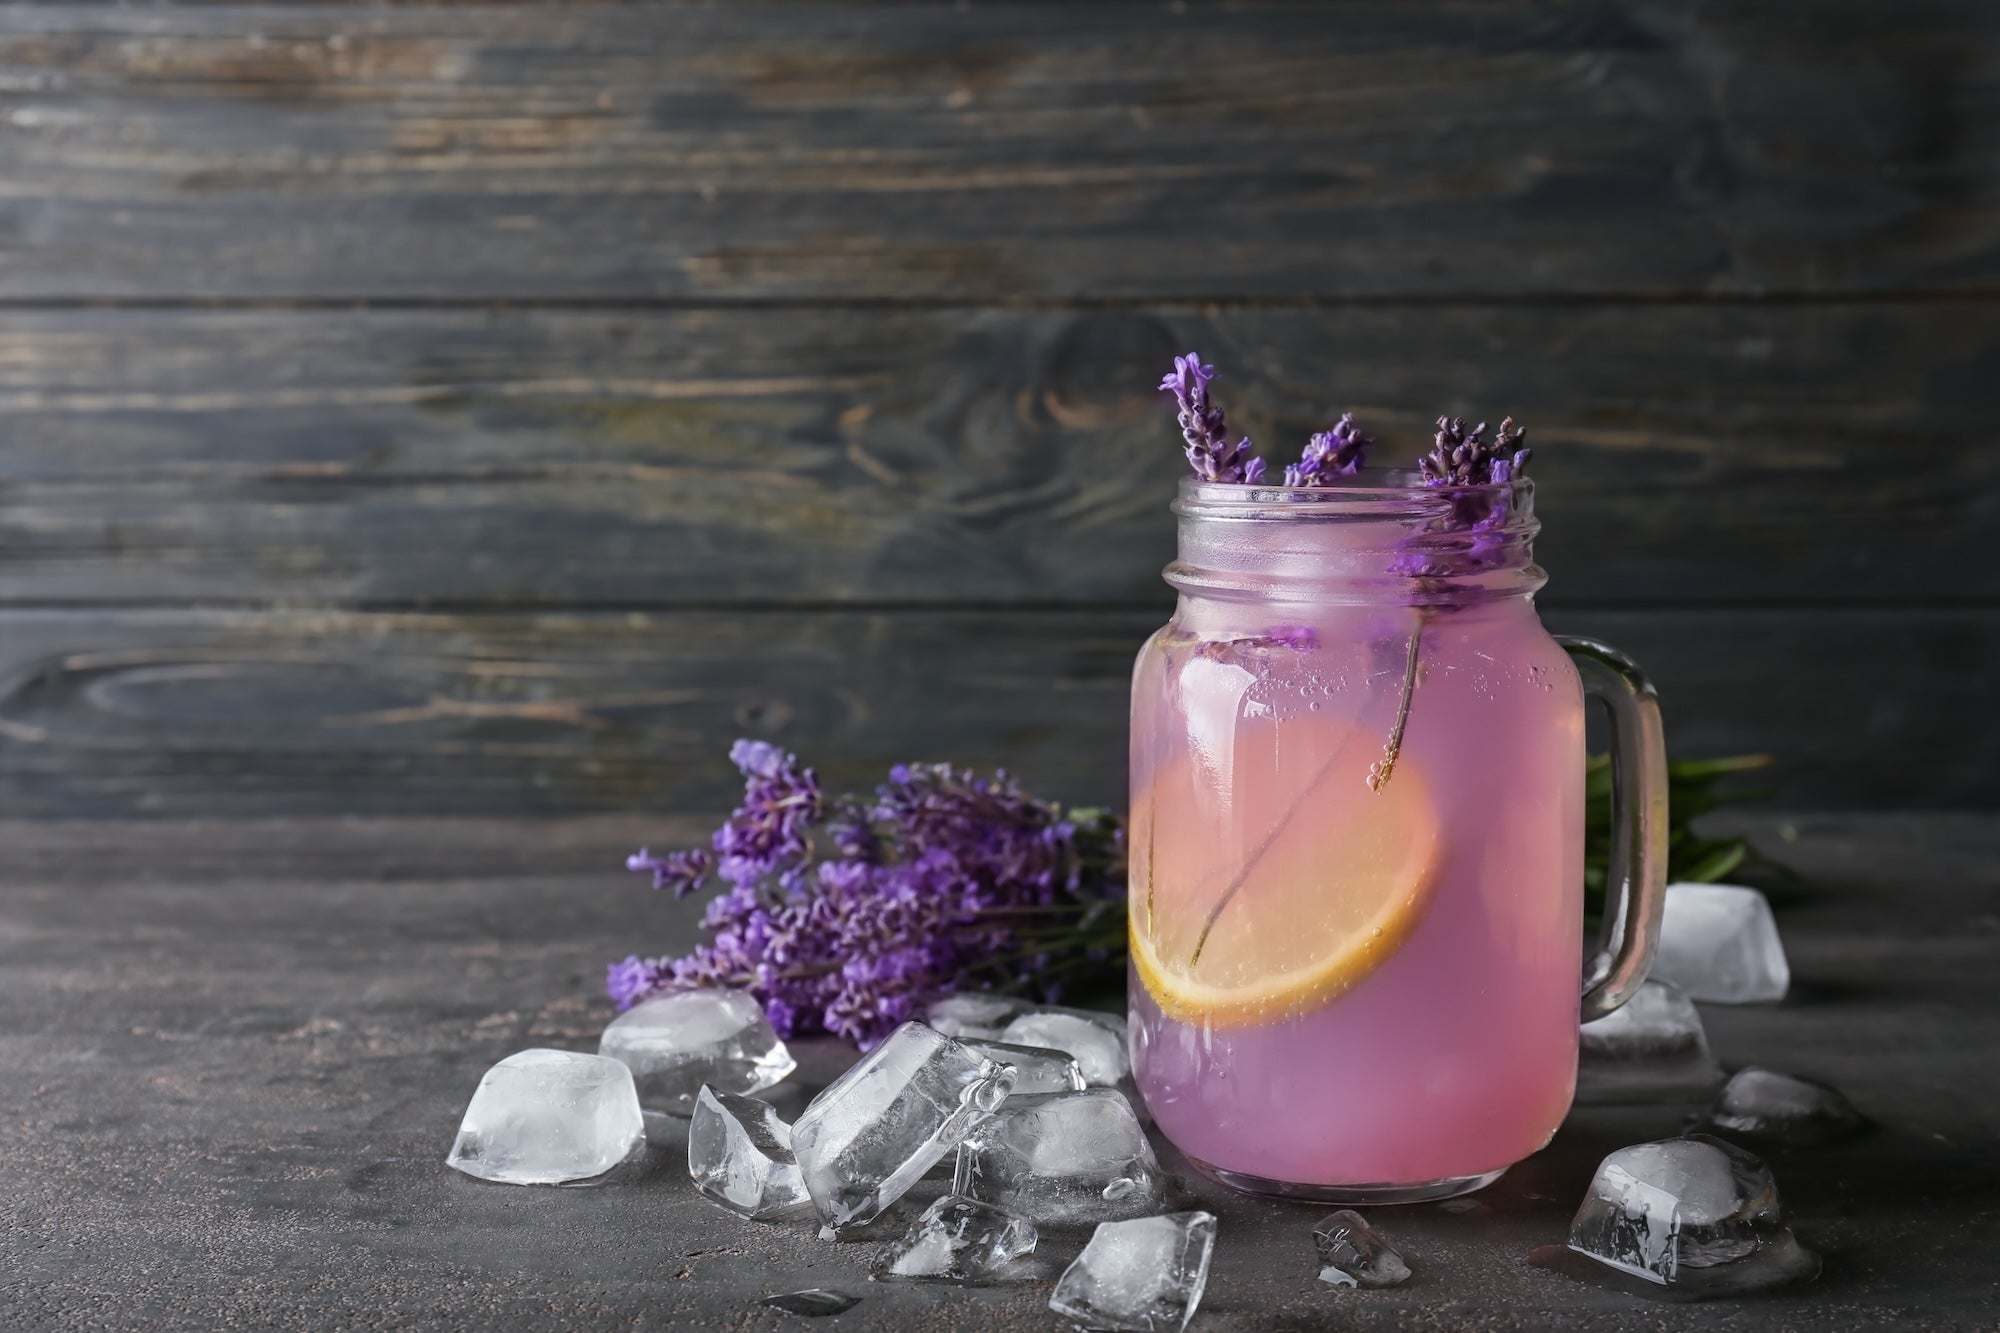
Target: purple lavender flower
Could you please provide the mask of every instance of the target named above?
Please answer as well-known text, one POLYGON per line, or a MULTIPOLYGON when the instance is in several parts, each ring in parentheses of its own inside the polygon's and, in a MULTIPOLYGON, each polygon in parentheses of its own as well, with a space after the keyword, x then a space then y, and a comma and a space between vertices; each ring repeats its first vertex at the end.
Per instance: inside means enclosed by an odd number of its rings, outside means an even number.
POLYGON ((810 850, 806 832, 821 814, 821 798, 815 773, 798 765, 795 757, 765 742, 743 739, 733 745, 729 756, 746 778, 744 799, 712 839, 722 877, 736 884, 753 883, 788 865, 803 862, 810 850))
POLYGON ((667 959, 646 959, 633 955, 621 961, 610 964, 607 969, 606 992, 621 1012, 662 989, 662 981, 669 974, 667 959))
POLYGON ((1506 557, 1506 529, 1513 500, 1508 484, 1525 473, 1532 451, 1521 444, 1527 433, 1510 418, 1504 419, 1491 440, 1484 439, 1485 422, 1467 429, 1460 418, 1440 417, 1433 449, 1418 462, 1425 487, 1446 492, 1451 505, 1450 515, 1432 526, 1433 532, 1470 534, 1464 549, 1440 550, 1412 549, 1398 556, 1391 566, 1395 572, 1439 579, 1491 568, 1506 557))
POLYGON ((636 872, 651 872, 654 890, 672 888, 676 898, 684 897, 701 886, 713 867, 714 859, 709 852, 698 848, 675 852, 662 857, 656 857, 643 848, 627 858, 626 869, 636 872))
POLYGON ((1319 644, 1318 632, 1310 626, 1288 626, 1276 626, 1266 632, 1271 644, 1299 652, 1307 652, 1316 649, 1319 644))
POLYGON ((1504 420, 1491 442, 1481 439, 1486 428, 1484 421, 1468 431, 1461 418, 1439 417, 1433 449, 1418 461, 1425 485, 1465 487, 1502 483, 1525 470, 1532 451, 1519 446, 1527 432, 1516 426, 1511 417, 1504 420))
POLYGON ((1494 484, 1504 483, 1519 475, 1523 475, 1532 456, 1532 450, 1520 443, 1526 438, 1525 428, 1517 427, 1512 418, 1504 418, 1490 447, 1495 456, 1488 466, 1488 481, 1494 484))
POLYGON ((1291 487, 1318 487, 1332 485, 1335 481, 1353 476, 1364 466, 1367 449, 1375 442, 1360 431, 1351 414, 1344 414, 1332 430, 1314 434, 1303 450, 1300 462, 1286 467, 1285 484, 1291 487))
POLYGON ((1196 655, 1213 660, 1224 660, 1241 652, 1268 652, 1273 649, 1282 649, 1302 653, 1314 651, 1319 645, 1318 634, 1311 626, 1274 626, 1262 634, 1225 639, 1203 640, 1196 649, 1196 655))
POLYGON ((783 1000, 774 996, 766 1001, 764 1005, 767 1019, 780 1038, 791 1039, 797 1031, 797 1018, 791 1006, 783 1000))
POLYGON ((1175 357, 1174 370, 1164 377, 1159 388, 1176 395, 1188 462, 1197 476, 1205 481, 1250 484, 1260 484, 1265 474, 1265 461, 1252 455, 1252 443, 1247 436, 1230 444, 1223 411, 1212 404, 1206 387, 1215 374, 1213 366, 1203 364, 1195 352, 1175 357))
MULTIPOLYGON (((1051 970, 1094 964, 1121 969, 1123 831, 1103 812, 1064 812, 1025 793, 1003 773, 987 777, 941 765, 899 765, 872 798, 823 800, 809 770, 773 747, 741 742, 731 754, 746 775, 746 799, 715 837, 728 887, 706 905, 707 941, 679 960, 630 958, 610 968, 607 989, 622 1007, 655 993, 700 986, 743 986, 759 996, 781 1036, 827 1030, 869 1046, 937 996, 988 979, 1036 971, 1044 995, 1060 984, 1051 970)), ((645 869, 672 858, 634 857, 645 869)))

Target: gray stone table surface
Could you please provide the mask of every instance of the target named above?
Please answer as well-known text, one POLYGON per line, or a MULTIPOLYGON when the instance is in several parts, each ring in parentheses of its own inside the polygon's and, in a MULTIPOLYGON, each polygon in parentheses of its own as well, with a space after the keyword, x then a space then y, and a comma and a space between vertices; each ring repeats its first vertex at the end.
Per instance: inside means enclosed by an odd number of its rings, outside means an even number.
MULTIPOLYGON (((631 949, 672 950, 692 938, 695 905, 649 894, 617 868, 627 848, 693 834, 686 823, 603 819, 559 822, 0 823, 0 1328, 304 1327, 781 1328, 801 1321, 751 1303, 769 1293, 826 1285, 865 1298, 826 1329, 1020 1329, 1061 1327, 1046 1309, 1050 1279, 1081 1237, 1049 1235, 1038 1281, 974 1291, 867 1282, 871 1244, 821 1244, 808 1226, 750 1224, 701 1201, 674 1160, 681 1130, 663 1122, 655 1169, 632 1183, 592 1189, 509 1188, 467 1180, 442 1164, 464 1102, 487 1064, 530 1044, 589 1049, 606 1018, 600 968, 631 949)), ((1613 1146, 1678 1130, 1680 1109, 1576 1112, 1551 1145, 1473 1200, 1374 1213, 1416 1269, 1404 1288, 1341 1292, 1316 1283, 1310 1229, 1320 1210, 1196 1191, 1221 1218, 1220 1245, 1196 1329, 1786 1329, 2000 1326, 2000 817, 1847 815, 1764 820, 1752 827, 1804 876, 1779 916, 1796 970, 1794 994, 1780 1005, 1704 1010, 1724 1064, 1769 1063, 1838 1083, 1880 1127, 1850 1144, 1771 1159, 1800 1232, 1827 1257, 1817 1284, 1755 1301, 1669 1306, 1529 1265, 1528 1252, 1560 1237, 1597 1160, 1613 1146)), ((810 1047, 794 1102, 838 1068, 838 1047, 810 1047)))

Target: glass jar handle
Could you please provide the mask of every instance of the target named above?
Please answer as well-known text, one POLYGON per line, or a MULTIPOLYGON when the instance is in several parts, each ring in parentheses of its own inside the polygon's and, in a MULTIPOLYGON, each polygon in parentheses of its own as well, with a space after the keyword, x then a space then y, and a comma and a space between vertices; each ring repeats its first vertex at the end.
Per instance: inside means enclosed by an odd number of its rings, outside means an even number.
POLYGON ((1602 699, 1610 712, 1613 807, 1602 939, 1585 972, 1580 1019, 1587 1022, 1617 1010, 1638 991, 1653 963, 1663 916, 1668 858, 1668 786, 1662 720, 1656 693, 1640 668, 1628 656, 1601 642, 1583 638, 1556 636, 1579 670, 1586 695, 1602 699))

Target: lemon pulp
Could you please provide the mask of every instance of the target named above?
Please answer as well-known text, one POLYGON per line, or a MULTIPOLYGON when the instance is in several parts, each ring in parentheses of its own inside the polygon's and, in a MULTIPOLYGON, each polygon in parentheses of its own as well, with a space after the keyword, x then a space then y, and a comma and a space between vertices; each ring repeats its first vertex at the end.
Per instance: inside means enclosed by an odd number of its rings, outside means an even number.
POLYGON ((1184 754, 1162 765, 1133 808, 1131 950, 1139 981, 1167 1017, 1219 1027, 1264 1022, 1325 1004, 1354 987, 1397 951, 1419 924, 1433 889, 1442 841, 1440 823, 1422 768, 1406 752, 1379 793, 1365 786, 1371 746, 1336 724, 1314 726, 1296 718, 1281 750, 1255 765, 1237 765, 1219 782, 1214 763, 1184 754))

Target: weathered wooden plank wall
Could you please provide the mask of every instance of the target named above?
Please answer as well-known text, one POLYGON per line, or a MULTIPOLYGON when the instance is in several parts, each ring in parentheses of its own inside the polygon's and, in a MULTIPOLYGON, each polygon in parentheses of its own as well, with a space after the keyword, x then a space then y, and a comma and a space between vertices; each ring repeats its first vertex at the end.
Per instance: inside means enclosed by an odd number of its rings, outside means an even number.
POLYGON ((1988 3, 1494 3, 585 6, 475 4, 456 8, 16 6, 0 11, 0 799, 21 814, 489 813, 715 806, 727 797, 726 739, 744 730, 792 742, 843 782, 922 753, 1000 764, 1072 799, 1116 795, 1128 654, 1164 612, 1175 432, 1150 388, 1170 351, 1197 345, 1225 369, 1233 420, 1276 445, 1351 407, 1413 454, 1437 411, 1522 417, 1537 436, 1550 620, 1623 642, 1656 668, 1682 750, 1774 749, 1795 804, 1988 805, 2000 800, 2000 731, 1983 694, 2000 670, 2000 582, 1985 556, 2000 522, 2000 459, 1990 438, 2000 375, 2000 11, 1988 3))

